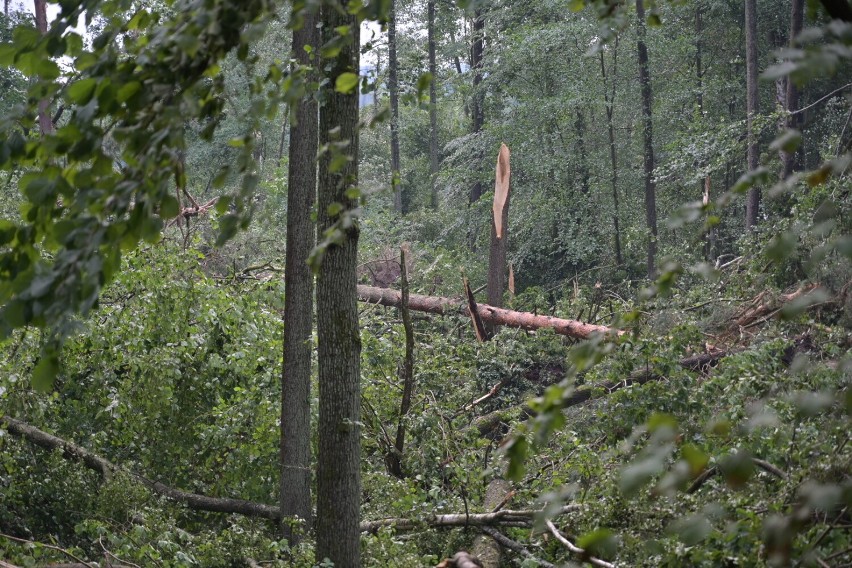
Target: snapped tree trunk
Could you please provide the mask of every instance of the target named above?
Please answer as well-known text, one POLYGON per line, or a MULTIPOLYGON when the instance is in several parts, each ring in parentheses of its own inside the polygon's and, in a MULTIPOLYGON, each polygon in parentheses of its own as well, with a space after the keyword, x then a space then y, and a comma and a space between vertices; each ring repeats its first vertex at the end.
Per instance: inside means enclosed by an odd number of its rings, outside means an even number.
POLYGON ((657 230, 656 197, 656 187, 653 179, 654 161, 652 126, 652 93, 647 50, 645 41, 646 33, 645 14, 643 0, 636 0, 637 16, 637 46, 641 92, 643 121, 645 200, 646 220, 648 231, 647 263, 648 277, 654 279, 656 272, 657 230))
MULTIPOLYGON (((746 99, 747 107, 747 166, 750 171, 756 170, 758 166, 758 153, 757 136, 755 132, 754 121, 755 116, 758 111, 757 60, 757 15, 756 0, 745 0, 746 71, 747 93, 746 99)), ((749 189, 747 197, 745 226, 748 231, 757 224, 761 193, 758 187, 753 186, 749 189)))
POLYGON ((436 0, 428 0, 427 5, 428 20, 427 24, 429 69, 431 80, 429 90, 430 101, 429 108, 430 130, 429 150, 430 158, 430 176, 431 188, 430 203, 432 208, 438 208, 437 176, 439 169, 438 133, 437 114, 437 90, 436 86, 437 78, 435 27, 435 9, 436 0))
MULTIPOLYGON (((488 303, 496 307, 501 307, 507 275, 508 214, 511 190, 510 179, 510 152, 506 145, 502 143, 498 156, 495 174, 495 188, 493 209, 487 290, 488 303)), ((493 325, 491 328, 488 333, 493 333, 493 325)))
MULTIPOLYGON (((313 295, 313 275, 307 261, 315 242, 315 228, 310 218, 316 197, 316 158, 318 147, 318 107, 314 97, 307 93, 295 110, 289 149, 285 281, 284 346, 282 384, 280 449, 281 453, 280 507, 283 518, 298 518, 305 522, 305 529, 309 530, 312 522, 311 487, 311 435, 310 388, 311 374, 313 295)), ((316 66, 310 55, 318 53, 320 42, 317 15, 305 10, 302 27, 293 31, 292 56, 295 60, 294 69, 298 66, 316 66), (304 46, 312 47, 309 55, 304 46)), ((285 519, 282 531, 292 546, 299 541, 299 531, 294 531, 285 519)), ((305 78, 306 84, 316 79, 316 71, 311 71, 305 78)))
POLYGON ((390 124, 391 142, 391 180, 394 198, 394 211, 401 215, 404 211, 403 195, 400 174, 401 165, 399 139, 399 94, 397 48, 396 25, 396 0, 391 0, 390 7, 390 17, 388 23, 388 82, 390 101, 391 119, 390 124))
MULTIPOLYGON (((359 512, 360 508, 360 333, 358 321, 356 286, 357 249, 359 228, 349 215, 358 205, 358 199, 350 190, 357 187, 358 175, 358 87, 347 93, 329 87, 320 111, 320 144, 331 147, 320 158, 318 192, 318 237, 325 240, 327 231, 337 232, 339 238, 326 244, 317 275, 317 314, 319 403, 317 484, 316 558, 329 558, 337 568, 356 568, 360 566, 359 512), (332 171, 331 167, 339 151, 350 157, 332 171)), ((339 53, 324 62, 329 86, 334 86, 343 73, 359 73, 359 24, 355 15, 350 14, 348 3, 329 1, 321 6, 324 41, 339 40, 339 29, 346 29, 348 34, 341 44, 339 53)))

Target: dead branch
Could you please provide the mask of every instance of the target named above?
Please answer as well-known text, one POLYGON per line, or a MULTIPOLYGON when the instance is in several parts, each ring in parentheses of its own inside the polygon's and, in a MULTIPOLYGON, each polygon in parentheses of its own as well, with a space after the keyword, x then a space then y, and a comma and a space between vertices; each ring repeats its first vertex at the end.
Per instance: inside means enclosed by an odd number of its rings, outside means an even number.
POLYGON ((733 322, 736 328, 748 328, 768 320, 786 304, 802 296, 811 292, 818 287, 817 283, 799 287, 799 288, 793 292, 781 295, 776 298, 769 297, 769 294, 765 291, 756 296, 753 300, 732 317, 733 322))
MULTIPOLYGON (((687 490, 688 495, 694 493, 703 486, 705 482, 720 472, 718 466, 713 466, 702 473, 692 484, 687 490)), ((782 480, 786 480, 788 477, 786 473, 767 461, 757 458, 752 458, 753 463, 759 468, 782 480)))
MULTIPOLYGON (((476 307, 477 313, 483 322, 529 330, 553 329, 555 333, 579 339, 585 339, 595 334, 609 334, 620 335, 625 332, 608 327, 572 320, 510 310, 479 303, 476 307)), ((459 314, 469 317, 470 313, 466 303, 452 298, 411 294, 409 298, 409 306, 410 310, 440 315, 459 314)), ((357 289, 359 301, 391 307, 399 307, 402 301, 400 292, 396 290, 359 285, 357 289)))
POLYGON ((492 538, 503 547, 513 551, 527 558, 534 560, 537 564, 543 568, 555 568, 555 565, 540 558, 534 555, 521 544, 507 537, 494 528, 485 526, 479 529, 492 538))
POLYGON ((0 537, 19 543, 24 544, 38 546, 56 551, 78 562, 80 566, 84 566, 87 568, 97 568, 96 564, 86 562, 67 550, 58 546, 48 544, 32 540, 20 538, 0 533, 0 537))
POLYGON ((467 311, 470 315, 476 337, 479 342, 483 342, 490 339, 490 335, 485 328, 481 317, 478 311, 478 306, 467 278, 463 278, 463 283, 464 291, 467 304, 467 311))
MULTIPOLYGON (((391 518, 361 522, 360 527, 361 532, 374 533, 383 528, 390 527, 398 531, 411 530, 426 528, 436 528, 474 526, 530 526, 534 517, 542 512, 538 510, 511 510, 505 509, 494 512, 486 513, 457 513, 429 515, 419 519, 397 518, 391 518)), ((573 505, 568 505, 559 510, 559 514, 577 510, 579 506, 573 505)))
POLYGON ((557 528, 551 520, 546 520, 545 522, 550 531, 558 541, 566 547, 569 551, 586 559, 590 564, 604 568, 615 568, 615 565, 600 559, 593 556, 588 556, 586 551, 570 542, 557 528))

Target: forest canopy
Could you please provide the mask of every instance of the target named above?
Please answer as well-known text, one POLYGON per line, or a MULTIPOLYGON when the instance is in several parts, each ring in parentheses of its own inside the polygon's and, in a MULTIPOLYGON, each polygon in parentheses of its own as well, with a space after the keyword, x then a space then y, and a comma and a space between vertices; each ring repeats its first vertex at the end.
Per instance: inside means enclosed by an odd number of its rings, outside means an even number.
POLYGON ((852 7, 847 0, 414 1, 134 0, 4 1, 0 29, 0 566, 444 566, 846 566, 852 564, 852 451, 850 447, 852 286, 852 7))

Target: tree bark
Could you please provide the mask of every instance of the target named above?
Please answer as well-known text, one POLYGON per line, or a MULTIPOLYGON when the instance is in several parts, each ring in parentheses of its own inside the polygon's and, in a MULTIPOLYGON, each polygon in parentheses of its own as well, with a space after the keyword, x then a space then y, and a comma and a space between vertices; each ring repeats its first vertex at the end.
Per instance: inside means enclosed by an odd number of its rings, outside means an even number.
MULTIPOLYGON (((788 114, 786 120, 786 127, 792 129, 799 128, 800 124, 801 116, 797 114, 792 114, 798 109, 799 103, 799 90, 792 78, 788 76, 786 81, 785 104, 785 109, 788 114)), ((789 44, 791 48, 795 46, 796 37, 801 33, 803 26, 804 0, 791 0, 791 18, 789 44)), ((797 152, 783 152, 782 157, 783 164, 782 179, 789 177, 795 171, 797 152)))
POLYGON ((615 258, 617 265, 623 265, 619 224, 618 168, 617 159, 617 151, 613 120, 615 91, 616 93, 615 81, 617 74, 617 61, 618 35, 613 45, 613 69, 611 87, 608 85, 608 80, 604 58, 604 49, 599 52, 604 91, 605 106, 608 128, 609 150, 611 166, 611 176, 613 207, 614 207, 612 221, 613 221, 615 258), (607 92, 611 88, 611 95, 607 92))
MULTIPOLYGON (((280 493, 280 507, 283 517, 302 519, 306 531, 312 526, 311 484, 311 414, 310 409, 313 297, 313 275, 308 264, 308 258, 314 246, 315 236, 311 215, 316 198, 318 134, 318 105, 313 96, 307 93, 296 108, 289 147, 285 284, 284 341, 280 434, 281 462, 280 493)), ((320 38, 317 15, 305 9, 302 27, 293 31, 292 56, 299 67, 315 65, 310 56, 319 52, 320 38), (312 46, 310 55, 303 46, 312 46)), ((298 543, 300 533, 285 522, 282 531, 292 546, 298 543)), ((313 70, 304 80, 311 83, 317 76, 313 70)))
POLYGON ((644 164, 644 172, 646 223, 649 233, 647 252, 647 265, 648 277, 653 279, 656 274, 657 232, 656 193, 655 183, 653 179, 654 161, 652 126, 652 92, 647 49, 645 41, 646 31, 645 14, 643 0, 636 0, 637 16, 637 45, 643 116, 644 164))
MULTIPOLYGON (((484 304, 477 304, 477 313, 484 322, 530 330, 551 329, 558 334, 579 339, 585 339, 596 333, 621 335, 625 333, 609 327, 526 312, 520 312, 499 308, 484 304)), ((443 297, 427 296, 410 293, 408 306, 411 310, 441 315, 456 314, 470 316, 466 303, 459 300, 443 297)), ((373 303, 391 307, 400 307, 402 300, 398 290, 357 285, 358 299, 363 302, 373 303)))
POLYGON ((437 90, 436 86, 437 76, 435 25, 435 9, 436 0, 427 0, 427 7, 428 21, 427 25, 428 43, 429 72, 431 76, 429 91, 430 95, 429 115, 430 123, 430 135, 429 150, 430 156, 431 208, 438 208, 437 176, 439 171, 439 163, 437 109, 437 90))
MULTIPOLYGON (((758 111, 757 60, 757 15, 756 0, 745 0, 746 71, 747 93, 746 99, 747 107, 747 166, 749 171, 755 171, 758 166, 758 152, 757 137, 754 127, 754 118, 758 111)), ((757 224, 761 195, 760 189, 754 186, 749 189, 747 197, 745 226, 748 231, 757 224)))
POLYGON ((404 211, 403 194, 400 173, 399 118, 399 94, 397 48, 396 27, 396 0, 391 0, 390 7, 390 17, 388 21, 388 74, 391 118, 390 122, 391 146, 391 181, 394 198, 394 211, 401 215, 404 211))
MULTIPOLYGON (((322 154, 319 169, 318 200, 318 235, 323 239, 328 231, 337 232, 340 238, 327 244, 317 275, 317 310, 319 405, 317 487, 316 558, 329 558, 337 568, 355 568, 360 566, 359 512, 360 508, 360 346, 356 287, 357 247, 360 229, 350 213, 359 205, 352 191, 358 185, 358 88, 350 93, 340 93, 332 87, 327 92, 320 114, 320 142, 323 147, 334 142, 333 149, 322 154), (350 158, 339 169, 331 170, 333 152, 346 152, 350 158)), ((339 28, 348 27, 349 34, 337 55, 326 62, 329 85, 334 86, 341 73, 359 73, 359 24, 355 15, 349 15, 348 4, 332 1, 321 5, 324 41, 336 40, 339 28)))
POLYGON ((404 453, 406 426, 405 422, 411 406, 414 384, 414 348, 415 344, 413 326, 409 308, 409 286, 405 251, 405 247, 400 252, 401 282, 401 300, 400 309, 405 335, 405 353, 404 358, 399 367, 399 378, 403 385, 403 392, 398 419, 396 436, 393 450, 388 452, 386 459, 389 473, 400 479, 404 477, 402 465, 402 457, 404 453))
MULTIPOLYGON (((499 568, 501 553, 500 545, 491 537, 482 533, 474 539, 472 550, 473 555, 479 559, 483 568, 499 568)), ((483 501, 483 507, 486 512, 491 511, 500 506, 503 500, 511 490, 511 486, 509 482, 504 479, 498 477, 491 480, 487 487, 485 497, 483 501)))
MULTIPOLYGON (((473 93, 471 103, 472 125, 472 133, 477 136, 481 131, 484 124, 484 110, 483 105, 484 97, 480 87, 482 83, 484 20, 481 9, 476 9, 474 16, 472 34, 471 61, 471 67, 473 71, 473 93)), ((472 186, 469 197, 469 203, 473 204, 482 196, 483 188, 481 181, 477 179, 472 186)), ((478 153, 474 167, 478 177, 482 156, 478 153)))

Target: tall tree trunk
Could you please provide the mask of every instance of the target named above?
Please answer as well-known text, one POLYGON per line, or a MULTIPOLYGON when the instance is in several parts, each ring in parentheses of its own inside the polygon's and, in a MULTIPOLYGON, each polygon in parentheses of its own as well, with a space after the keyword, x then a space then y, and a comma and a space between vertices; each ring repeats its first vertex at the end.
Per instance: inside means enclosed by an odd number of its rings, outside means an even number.
MULTIPOLYGON (((795 44, 795 39, 801 33, 803 25, 804 0, 791 0, 791 18, 789 44, 792 48, 795 44)), ((785 108, 788 113, 793 113, 798 109, 799 103, 799 90, 793 80, 788 76, 786 81, 785 108)), ((788 177, 793 173, 796 166, 796 157, 797 153, 784 152, 782 156, 783 164, 782 179, 788 177)), ((796 115, 788 114, 786 121, 786 128, 799 128, 800 124, 800 116, 796 115)))
MULTIPOLYGON (((360 333, 358 321, 356 282, 358 227, 348 216, 358 205, 358 199, 349 192, 358 183, 358 87, 350 93, 342 93, 329 88, 320 111, 320 142, 322 146, 336 141, 334 150, 322 154, 319 169, 318 200, 318 235, 323 239, 328 229, 342 232, 340 241, 328 243, 317 275, 317 312, 319 403, 317 486, 316 558, 329 558, 337 568, 356 568, 360 566, 359 512, 360 508, 360 333), (346 152, 351 158, 340 169, 330 170, 333 154, 339 151, 346 152), (331 204, 341 204, 343 209, 337 213, 331 204)), ((324 40, 328 42, 338 37, 338 30, 347 26, 349 35, 337 55, 326 63, 328 83, 334 86, 341 73, 359 73, 359 25, 356 17, 336 0, 321 5, 324 40)))
POLYGON ((648 61, 648 55, 645 41, 646 35, 646 26, 643 0, 636 0, 637 16, 637 47, 642 101, 644 152, 644 165, 646 221, 649 233, 647 252, 647 268, 649 278, 654 278, 656 273, 657 229, 656 196, 656 190, 653 178, 654 162, 652 127, 652 92, 648 61))
POLYGON ((614 129, 613 112, 614 99, 616 90, 615 81, 617 74, 617 60, 618 38, 617 35, 613 47, 613 69, 611 87, 608 86, 608 80, 604 58, 604 49, 599 52, 603 83, 608 130, 610 160, 611 164, 611 176, 613 207, 613 221, 615 256, 617 266, 623 264, 619 224, 618 168, 617 161, 617 149, 614 129), (607 91, 611 89, 611 94, 607 91))
MULTIPOLYGON (((703 6, 697 5, 695 13, 695 24, 696 46, 695 63, 697 88, 696 99, 698 107, 700 124, 704 125, 704 88, 703 77, 704 73, 703 64, 703 45, 702 41, 704 32, 703 25, 703 6)), ((704 249, 705 260, 712 262, 715 258, 715 245, 717 232, 715 227, 708 230, 705 236, 704 249)), ((711 201, 711 176, 708 170, 703 181, 699 181, 699 190, 703 195, 703 204, 708 205, 711 201)), ((705 168, 708 164, 702 164, 705 168)))
MULTIPOLYGON (((471 65, 473 72, 473 95, 471 103, 472 125, 472 133, 476 135, 480 133, 484 124, 484 110, 483 106, 484 98, 480 90, 482 79, 484 20, 481 9, 477 9, 474 16, 472 34, 471 65)), ((472 186, 469 197, 469 203, 472 204, 479 200, 483 192, 483 184, 478 179, 472 186)), ((481 152, 476 158, 475 170, 478 177, 482 159, 481 152)))
POLYGON ((389 88, 391 115, 390 127, 391 133, 391 179, 394 197, 394 211, 400 214, 404 212, 403 196, 400 175, 399 117, 399 94, 397 48, 396 27, 396 0, 391 0, 390 7, 390 17, 388 23, 388 60, 389 88))
MULTIPOLYGON (((745 0, 746 67, 747 91, 746 101, 747 105, 747 136, 748 140, 747 155, 747 166, 750 171, 756 170, 758 166, 758 153, 757 136, 754 129, 754 117, 758 111, 757 60, 757 19, 756 0, 745 0)), ((747 197, 745 226, 748 231, 757 224, 761 196, 759 187, 750 187, 747 197)))
MULTIPOLYGON (((313 275, 307 261, 316 241, 311 215, 316 197, 318 134, 318 109, 316 99, 308 94, 299 102, 291 129, 291 139, 289 148, 285 282, 284 345, 280 431, 280 449, 281 453, 280 502, 281 513, 284 518, 283 533, 292 546, 298 542, 299 534, 286 521, 287 517, 297 517, 306 523, 306 529, 310 529, 312 523, 310 458, 311 454, 310 392, 312 347, 311 342, 313 306, 313 275)), ((311 46, 311 54, 319 53, 320 37, 317 14, 305 11, 303 27, 293 31, 292 55, 298 66, 317 65, 303 46, 311 46)), ((310 83, 316 79, 315 70, 305 80, 310 83)))
POLYGON ((429 71, 431 78, 429 90, 430 98, 429 112, 430 126, 430 137, 429 150, 430 156, 431 208, 438 208, 437 176, 439 169, 438 136, 437 111, 437 91, 436 87, 437 77, 435 26, 435 9, 436 0, 428 0, 427 8, 428 16, 428 45, 429 71))
MULTIPOLYGON (((54 128, 49 109, 50 103, 48 99, 41 99, 38 105, 38 118, 41 135, 49 134, 53 132, 54 128)), ((34 0, 34 7, 36 27, 42 35, 46 35, 48 30, 48 24, 46 10, 46 0, 34 0)))

